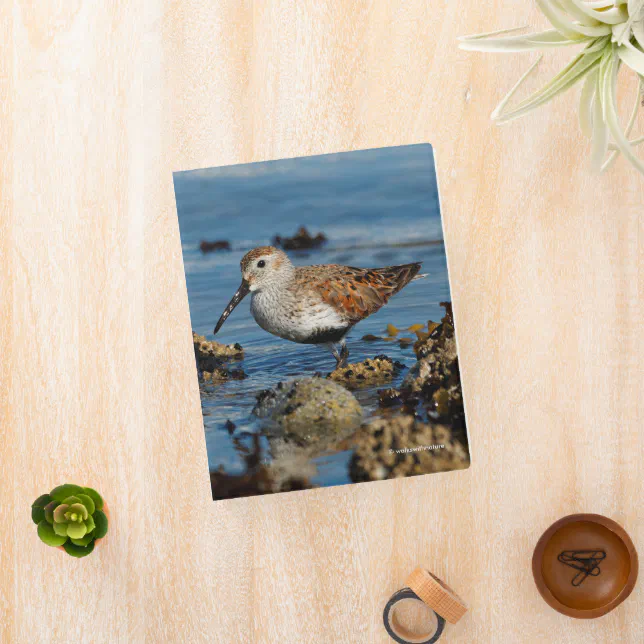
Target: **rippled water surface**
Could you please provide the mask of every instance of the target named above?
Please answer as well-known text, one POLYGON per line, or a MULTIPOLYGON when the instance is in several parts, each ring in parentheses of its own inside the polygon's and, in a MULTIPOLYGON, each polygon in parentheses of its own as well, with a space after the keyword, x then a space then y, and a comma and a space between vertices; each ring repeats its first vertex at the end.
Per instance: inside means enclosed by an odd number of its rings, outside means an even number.
MULTIPOLYGON (((375 267, 421 261, 428 278, 412 283, 391 299, 388 305, 353 328, 348 338, 351 363, 383 353, 409 366, 416 362, 412 347, 402 349, 397 342, 362 342, 364 334, 384 335, 388 322, 402 329, 416 323, 438 320, 444 315, 439 303, 450 298, 432 150, 429 145, 415 145, 176 173, 174 180, 193 330, 211 339, 214 325, 241 281, 239 261, 249 248, 270 244, 273 235, 291 236, 304 224, 313 235, 321 231, 330 239, 322 249, 288 253, 296 265, 336 263, 362 267, 375 267), (233 250, 202 254, 198 246, 202 239, 230 241, 233 250)), ((239 364, 249 377, 244 381, 230 381, 216 387, 201 387, 202 405, 210 468, 235 473, 244 471, 244 465, 224 425, 228 419, 235 423, 237 437, 260 431, 251 413, 258 392, 290 378, 330 372, 336 362, 326 348, 292 343, 266 333, 255 322, 249 312, 250 295, 239 305, 215 338, 224 343, 240 342, 245 349, 245 359, 239 364)), ((323 485, 347 483, 346 464, 351 452, 344 451, 315 459, 318 474, 313 482, 323 485)), ((376 409, 379 386, 355 392, 369 417, 376 409)))

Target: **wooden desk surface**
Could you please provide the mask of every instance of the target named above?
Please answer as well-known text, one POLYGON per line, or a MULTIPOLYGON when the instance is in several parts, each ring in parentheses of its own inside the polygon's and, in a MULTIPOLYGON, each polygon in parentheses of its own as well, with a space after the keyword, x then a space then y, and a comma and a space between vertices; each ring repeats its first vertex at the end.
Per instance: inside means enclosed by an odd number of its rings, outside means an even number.
MULTIPOLYGON (((474 54, 457 50, 456 36, 519 24, 544 25, 532 2, 372 2, 156 0, 117 2, 8 0, 0 4, 0 483, 0 642, 147 641, 386 643, 380 615, 386 600, 418 562, 444 577, 469 602, 472 612, 444 636, 445 642, 640 642, 644 640, 644 580, 617 611, 593 622, 575 621, 553 612, 538 596, 530 574, 531 552, 541 532, 556 518, 577 511, 601 512, 621 522, 644 553, 643 311, 644 180, 622 161, 601 179, 587 172, 588 147, 576 124, 576 91, 522 121, 496 129, 488 114, 533 57, 474 54), (173 170, 427 141, 435 145, 473 461, 470 471, 246 500, 212 503, 172 180, 173 170), (39 544, 28 508, 35 496, 66 480, 93 485, 103 492, 113 510, 110 537, 87 560, 72 560, 39 544)), ((547 55, 543 74, 554 71, 571 53, 547 55)))

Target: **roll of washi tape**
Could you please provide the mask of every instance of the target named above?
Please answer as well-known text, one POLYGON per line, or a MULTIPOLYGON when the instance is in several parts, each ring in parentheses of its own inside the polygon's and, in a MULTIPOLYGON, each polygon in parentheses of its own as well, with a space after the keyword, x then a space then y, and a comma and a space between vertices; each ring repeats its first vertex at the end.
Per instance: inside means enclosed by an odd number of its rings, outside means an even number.
POLYGON ((456 624, 467 611, 466 605, 450 587, 430 572, 423 568, 417 567, 410 575, 407 580, 407 586, 431 608, 438 614, 451 624, 456 624))
POLYGON ((383 614, 384 625, 387 632, 392 639, 399 644, 432 644, 438 641, 443 631, 445 624, 445 619, 430 608, 432 615, 432 619, 430 623, 426 628, 426 632, 422 634, 413 633, 407 628, 402 625, 396 616, 396 609, 400 609, 404 603, 408 602, 421 603, 426 605, 423 601, 414 591, 409 588, 403 588, 392 595, 385 607, 383 614))

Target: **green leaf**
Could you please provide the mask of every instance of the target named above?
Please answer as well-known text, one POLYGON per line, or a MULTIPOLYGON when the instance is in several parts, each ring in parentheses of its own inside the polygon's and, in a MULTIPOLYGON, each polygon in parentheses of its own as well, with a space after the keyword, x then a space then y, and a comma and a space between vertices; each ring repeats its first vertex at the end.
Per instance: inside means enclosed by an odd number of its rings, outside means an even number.
POLYGON ((615 56, 610 61, 609 71, 605 74, 604 83, 604 93, 606 97, 604 104, 606 112, 606 121, 617 146, 619 150, 630 163, 644 175, 644 163, 638 158, 620 125, 615 98, 618 67, 615 56))
POLYGON ((71 542, 76 545, 85 547, 86 546, 95 538, 93 533, 87 533, 85 536, 79 539, 71 538, 71 542))
POLYGON ((635 39, 640 47, 644 49, 644 21, 640 21, 642 22, 637 22, 632 25, 632 32, 635 39))
POLYGON ((54 522, 52 527, 54 532, 58 535, 60 536, 64 536, 66 537, 68 533, 68 524, 66 523, 60 523, 54 522))
POLYGON ((612 32, 610 25, 602 24, 595 26, 588 26, 576 23, 571 20, 551 4, 550 0, 536 0, 537 4, 542 11, 554 27, 561 33, 567 37, 572 39, 579 38, 583 36, 591 36, 595 37, 599 36, 608 35, 612 32))
POLYGON ((86 527, 88 531, 89 532, 93 531, 95 527, 95 523, 93 518, 90 514, 87 519, 84 522, 86 527))
POLYGON ((586 76, 580 97, 579 112, 579 121, 581 129, 584 135, 591 138, 593 131, 593 106, 595 101, 600 99, 595 96, 597 88, 598 76, 597 70, 595 70, 586 76))
POLYGON ((81 502, 86 508, 90 515, 94 513, 96 509, 95 503, 89 495, 84 494, 77 495, 81 502))
POLYGON ((527 28, 527 26, 520 26, 516 27, 508 28, 487 32, 458 37, 458 41, 482 40, 497 36, 515 32, 523 30, 527 28))
POLYGON ((81 502, 70 505, 68 512, 76 513, 80 517, 82 521, 85 521, 89 515, 87 509, 81 502))
POLYGON ((612 3, 605 3, 606 10, 599 11, 582 0, 568 0, 567 7, 572 14, 581 21, 584 17, 593 19, 603 23, 612 25, 624 22, 628 13, 621 8, 612 6, 612 3))
POLYGON ((32 507, 38 506, 39 507, 43 507, 50 503, 52 499, 50 495, 49 494, 45 494, 40 496, 37 500, 33 502, 32 507))
POLYGON ((590 54, 581 53, 577 56, 558 74, 539 90, 520 103, 511 111, 502 114, 497 108, 493 116, 500 122, 505 122, 515 119, 544 104, 571 87, 598 66, 602 54, 601 50, 590 54))
POLYGON ((98 511, 94 513, 95 531, 95 538, 100 539, 104 537, 107 533, 108 529, 108 520, 106 515, 102 511, 98 511))
POLYGON ((63 503, 67 497, 80 493, 84 493, 84 489, 82 487, 72 484, 65 484, 55 488, 50 492, 50 496, 61 503, 63 503))
POLYGON ((621 60, 638 74, 640 75, 644 75, 644 54, 637 49, 621 46, 617 48, 617 54, 621 60))
POLYGON ((505 108, 507 104, 532 72, 538 67, 544 55, 540 55, 536 60, 520 78, 492 112, 491 117, 492 120, 498 120, 504 113, 505 108))
POLYGON ((93 551, 95 542, 91 541, 87 546, 80 546, 73 543, 71 541, 67 541, 63 546, 68 555, 79 558, 89 555, 93 551))
POLYGON ((103 499, 99 493, 95 490, 89 487, 84 487, 83 492, 93 500, 95 505, 95 510, 102 510, 104 505, 103 499))
POLYGON ((621 25, 622 29, 616 39, 617 45, 622 45, 629 40, 631 32, 632 26, 642 20, 642 16, 641 13, 644 8, 644 0, 628 0, 628 5, 627 3, 629 17, 627 21, 621 25))
POLYGON ((50 495, 46 494, 41 496, 33 503, 31 507, 32 509, 31 513, 32 519, 35 524, 39 524, 45 517, 44 507, 51 501, 50 495))
POLYGON ((80 499, 76 496, 72 495, 73 496, 68 496, 63 502, 64 504, 69 505, 77 504, 81 503, 80 499))
POLYGON ((55 509, 60 504, 56 501, 52 501, 44 507, 44 512, 45 518, 51 525, 54 522, 53 515, 55 509))
POLYGON ((608 150, 609 138, 609 130, 603 118, 602 106, 598 96, 593 105, 593 113, 592 122, 593 128, 591 152, 591 169, 596 172, 600 172, 605 157, 608 150))
POLYGON ((71 538, 79 539, 85 536, 87 529, 84 523, 68 523, 67 526, 67 535, 71 538))
POLYGON ((56 507, 53 512, 53 517, 54 523, 62 523, 66 521, 64 514, 68 510, 69 506, 66 504, 61 504, 56 507))
POLYGON ((63 545, 67 541, 67 537, 56 534, 53 528, 44 518, 38 525, 38 536, 47 546, 56 547, 63 545))
POLYGON ((590 41, 592 38, 577 39, 573 40, 565 37, 554 29, 545 31, 501 38, 461 38, 459 48, 464 50, 492 52, 517 52, 551 48, 574 45, 590 41))
MULTIPOLYGON (((640 76, 634 103, 628 123, 624 133, 627 138, 629 136, 634 126, 640 104, 640 97, 642 94, 644 87, 644 79, 640 76)), ((609 144, 609 149, 612 150, 608 158, 601 168, 601 172, 603 172, 610 168, 620 153, 619 151, 619 147, 614 144, 609 144)), ((639 145, 644 139, 641 137, 630 142, 632 146, 639 145)))

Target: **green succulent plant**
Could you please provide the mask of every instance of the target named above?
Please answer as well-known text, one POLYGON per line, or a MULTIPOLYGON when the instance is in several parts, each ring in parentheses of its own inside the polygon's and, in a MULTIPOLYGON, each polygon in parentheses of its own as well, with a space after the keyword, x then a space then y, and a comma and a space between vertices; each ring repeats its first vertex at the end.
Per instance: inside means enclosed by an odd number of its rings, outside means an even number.
POLYGON ((96 540, 103 538, 108 531, 108 519, 104 511, 104 503, 100 494, 94 489, 71 484, 66 484, 55 488, 48 494, 40 496, 32 505, 32 519, 38 527, 38 536, 46 544, 52 547, 63 547, 68 554, 75 557, 84 557, 93 551, 96 540))

